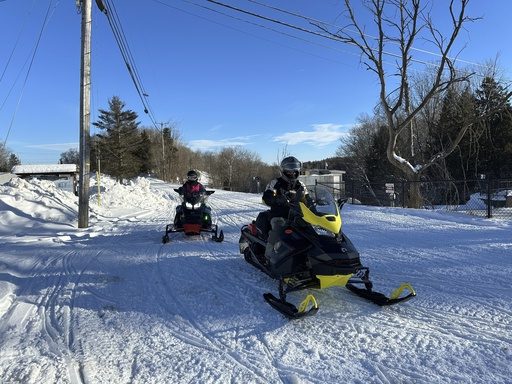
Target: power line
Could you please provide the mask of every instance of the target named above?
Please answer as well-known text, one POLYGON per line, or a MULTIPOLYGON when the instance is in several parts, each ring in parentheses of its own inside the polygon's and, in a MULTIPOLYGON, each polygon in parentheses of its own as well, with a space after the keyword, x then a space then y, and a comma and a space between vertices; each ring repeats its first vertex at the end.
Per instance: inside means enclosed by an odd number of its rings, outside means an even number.
MULTIPOLYGON (((306 33, 338 42, 344 42, 355 46, 356 44, 345 41, 334 33, 324 34, 314 31, 289 23, 273 18, 269 17, 250 11, 214 0, 204 0, 217 5, 223 7, 258 18, 306 33)), ((332 24, 285 10, 258 2, 254 0, 246 0, 253 3, 290 15, 304 19, 310 22, 313 21, 320 24, 336 26, 332 24)), ((411 61, 428 66, 438 66, 434 63, 413 58, 411 58, 411 61)), ((440 54, 422 49, 412 47, 411 50, 414 50, 436 56, 440 56, 440 54)), ((389 56, 401 59, 401 55, 386 51, 381 52, 388 56, 389 56)), ((478 64, 460 59, 456 59, 460 62, 463 62, 469 64, 482 66, 478 64)), ((375 38, 372 36, 364 33, 363 36, 375 38)), ((370 48, 373 52, 375 50, 370 48)))
POLYGON ((119 48, 131 79, 135 87, 144 108, 144 112, 148 115, 153 125, 158 129, 157 123, 152 110, 147 99, 148 95, 145 91, 134 59, 128 44, 120 21, 114 5, 110 0, 103 0, 103 3, 98 3, 105 6, 99 8, 107 17, 107 19, 114 35, 114 37, 119 48))
MULTIPOLYGON (((209 11, 226 17, 276 33, 297 40, 313 45, 339 52, 352 55, 359 56, 358 54, 350 52, 337 48, 309 40, 265 25, 257 23, 238 17, 232 15, 204 5, 202 5, 190 0, 180 0, 183 2, 209 11)), ((213 20, 187 11, 171 5, 159 0, 152 0, 155 2, 168 7, 179 11, 208 21, 245 34, 268 41, 272 41, 245 31, 213 20)), ((345 64, 337 60, 325 57, 292 47, 288 46, 287 47, 301 52, 310 55, 326 60, 338 62, 345 64)), ((286 46, 281 43, 277 43, 277 44, 286 46)))
MULTIPOLYGON (((25 76, 20 95, 17 102, 15 110, 8 128, 4 142, 4 147, 10 134, 19 107, 24 93, 25 88, 27 84, 28 80, 38 49, 44 30, 46 27, 51 16, 51 12, 53 0, 49 0, 48 6, 43 23, 40 30, 39 34, 37 38, 33 53, 25 76)), ((58 0, 54 5, 53 9, 54 11, 59 2, 58 0)))
MULTIPOLYGON (((293 12, 286 10, 273 6, 268 5, 255 0, 245 0, 247 1, 261 6, 267 8, 289 15, 301 18, 311 23, 312 22, 336 28, 340 29, 338 30, 344 29, 349 32, 357 34, 360 32, 341 27, 341 26, 320 20, 316 19, 293 12)), ((411 47, 411 50, 439 57, 442 56, 441 54, 424 49, 413 47, 411 47)), ((465 60, 457 58, 457 61, 468 64, 484 67, 483 65, 465 60)), ((362 36, 367 37, 374 39, 377 39, 377 37, 362 32, 362 36)), ((399 45, 398 43, 394 43, 395 45, 399 45)), ((449 59, 454 60, 454 57, 449 59)), ((425 63, 420 61, 419 61, 421 63, 425 63)))

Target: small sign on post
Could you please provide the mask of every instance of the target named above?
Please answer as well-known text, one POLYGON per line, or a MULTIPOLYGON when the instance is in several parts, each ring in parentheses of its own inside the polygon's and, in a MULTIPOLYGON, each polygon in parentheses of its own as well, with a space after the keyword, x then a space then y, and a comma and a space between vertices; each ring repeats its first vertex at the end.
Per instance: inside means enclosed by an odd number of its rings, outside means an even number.
POLYGON ((388 194, 390 201, 390 206, 392 207, 396 206, 395 205, 394 201, 396 196, 395 193, 394 187, 394 183, 385 183, 386 193, 388 194))

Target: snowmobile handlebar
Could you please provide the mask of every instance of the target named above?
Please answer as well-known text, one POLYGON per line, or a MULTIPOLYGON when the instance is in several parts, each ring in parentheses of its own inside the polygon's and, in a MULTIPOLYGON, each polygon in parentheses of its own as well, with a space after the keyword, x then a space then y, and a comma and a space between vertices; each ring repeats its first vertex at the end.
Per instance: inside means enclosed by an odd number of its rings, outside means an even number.
MULTIPOLYGON (((206 190, 206 191, 201 194, 204 194, 207 196, 211 196, 210 195, 216 192, 213 190, 206 190)), ((183 195, 183 191, 178 188, 174 188, 173 190, 180 195, 183 195)), ((202 193, 198 193, 200 194, 202 193)))
POLYGON ((348 200, 348 199, 346 196, 345 198, 341 198, 337 199, 337 202, 340 212, 341 210, 344 205, 348 200))

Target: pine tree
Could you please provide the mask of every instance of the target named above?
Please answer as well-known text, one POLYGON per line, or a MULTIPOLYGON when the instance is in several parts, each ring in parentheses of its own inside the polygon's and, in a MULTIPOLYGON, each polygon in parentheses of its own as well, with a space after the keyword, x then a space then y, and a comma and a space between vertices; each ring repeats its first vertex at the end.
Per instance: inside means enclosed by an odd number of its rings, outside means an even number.
POLYGON ((149 135, 147 131, 143 130, 140 134, 140 144, 137 151, 136 150, 136 155, 140 163, 139 173, 146 174, 150 173, 152 170, 152 162, 151 143, 149 135))
POLYGON ((106 133, 97 135, 98 139, 99 148, 101 155, 102 172, 108 173, 120 181, 124 178, 132 177, 138 174, 141 168, 141 161, 137 154, 140 150, 141 140, 138 130, 137 113, 131 110, 125 110, 125 105, 118 96, 114 96, 109 101, 109 110, 99 110, 100 114, 97 121, 92 124, 106 133))
POLYGON ((453 152, 441 162, 437 164, 437 169, 441 170, 440 178, 445 179, 461 179, 474 178, 477 171, 477 166, 475 159, 478 153, 478 139, 480 135, 477 125, 471 125, 470 122, 476 120, 475 111, 475 101, 472 93, 467 89, 460 90, 454 87, 450 87, 444 97, 440 115, 438 120, 433 126, 430 132, 430 139, 429 152, 425 153, 428 158, 438 153, 442 153, 451 146, 451 142, 457 135, 460 130, 466 125, 470 126, 466 134, 460 141, 453 152))
POLYGON ((480 141, 481 155, 479 159, 480 173, 486 174, 495 178, 499 178, 512 177, 512 108, 509 101, 511 95, 495 79, 488 77, 482 81, 479 89, 476 91, 477 107, 480 112, 489 115, 482 123, 482 128, 483 134, 480 141))

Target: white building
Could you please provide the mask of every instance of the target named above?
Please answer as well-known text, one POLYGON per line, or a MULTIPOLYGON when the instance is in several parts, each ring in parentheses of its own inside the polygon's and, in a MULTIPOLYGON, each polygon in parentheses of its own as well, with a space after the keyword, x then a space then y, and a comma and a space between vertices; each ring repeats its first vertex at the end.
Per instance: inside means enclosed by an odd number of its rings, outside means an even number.
POLYGON ((17 165, 12 168, 11 173, 23 179, 36 178, 42 180, 49 180, 54 182, 57 187, 77 194, 77 181, 78 167, 74 164, 39 164, 35 165, 17 165))
POLYGON ((313 186, 319 183, 327 186, 333 188, 334 196, 339 197, 345 195, 343 175, 347 172, 339 170, 313 169, 309 170, 305 170, 305 175, 300 175, 299 180, 303 182, 308 188, 313 186))

